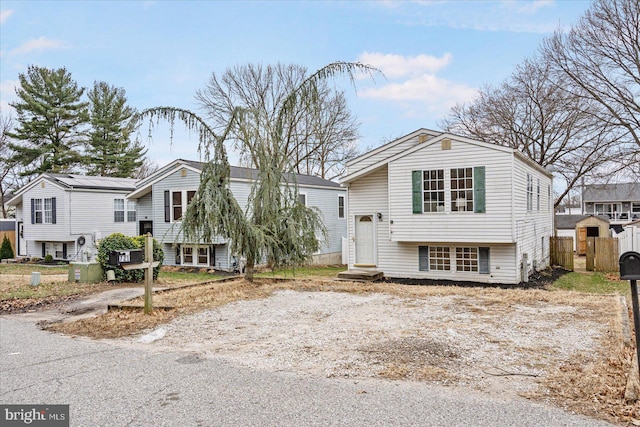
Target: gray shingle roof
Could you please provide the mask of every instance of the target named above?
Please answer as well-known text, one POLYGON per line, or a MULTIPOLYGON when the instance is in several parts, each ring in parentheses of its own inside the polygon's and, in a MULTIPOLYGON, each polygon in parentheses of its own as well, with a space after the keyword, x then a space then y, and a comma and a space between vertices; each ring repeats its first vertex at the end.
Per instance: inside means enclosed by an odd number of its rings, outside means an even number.
POLYGON ((606 221, 608 224, 609 218, 605 216, 589 215, 573 215, 555 214, 555 228, 559 230, 562 229, 574 229, 577 222, 589 217, 594 216, 601 219, 606 221))
MULTIPOLYGON (((330 187, 340 188, 340 184, 326 179, 315 176, 300 174, 296 174, 296 180, 299 185, 330 187)), ((256 180, 258 176, 258 171, 257 169, 242 167, 232 166, 230 167, 231 179, 241 179, 256 180)), ((193 167, 202 170, 204 163, 198 161, 194 161, 181 159, 180 160, 193 167)))
POLYGON ((611 202, 634 201, 640 201, 640 183, 620 183, 618 184, 606 184, 588 185, 584 187, 583 196, 583 202, 611 202))

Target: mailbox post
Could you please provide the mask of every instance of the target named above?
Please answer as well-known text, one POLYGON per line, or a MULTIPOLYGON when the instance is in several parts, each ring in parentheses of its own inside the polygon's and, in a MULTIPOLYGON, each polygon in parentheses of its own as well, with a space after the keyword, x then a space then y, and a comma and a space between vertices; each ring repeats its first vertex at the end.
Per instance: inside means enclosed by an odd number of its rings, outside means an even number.
POLYGON ((619 259, 620 273, 620 280, 630 280, 632 298, 633 314, 636 345, 636 351, 638 363, 638 369, 640 375, 640 311, 638 299, 637 281, 640 280, 640 253, 631 251, 622 254, 619 259))
POLYGON ((143 262, 142 250, 132 250, 114 251, 110 253, 109 257, 111 265, 120 265, 124 270, 141 269, 145 269, 145 287, 144 314, 150 314, 152 310, 153 269, 159 265, 159 262, 153 262, 153 239, 151 234, 147 233, 145 237, 145 256, 148 262, 143 262))

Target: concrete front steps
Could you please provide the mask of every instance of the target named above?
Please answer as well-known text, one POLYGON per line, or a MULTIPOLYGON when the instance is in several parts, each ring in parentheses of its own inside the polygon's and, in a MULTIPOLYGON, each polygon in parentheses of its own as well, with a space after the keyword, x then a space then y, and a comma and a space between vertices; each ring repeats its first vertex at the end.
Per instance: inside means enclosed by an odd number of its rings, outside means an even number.
POLYGON ((338 273, 338 279, 357 281, 374 281, 382 279, 384 277, 384 273, 375 269, 375 265, 362 265, 356 264, 353 269, 349 269, 349 270, 338 273))

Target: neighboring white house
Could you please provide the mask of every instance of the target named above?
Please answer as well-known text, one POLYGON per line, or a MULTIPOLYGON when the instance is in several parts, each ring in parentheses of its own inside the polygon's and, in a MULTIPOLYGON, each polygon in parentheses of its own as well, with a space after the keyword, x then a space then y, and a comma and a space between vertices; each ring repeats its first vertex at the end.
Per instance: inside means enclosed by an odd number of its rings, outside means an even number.
MULTIPOLYGON (((136 189, 127 196, 129 200, 137 200, 139 229, 140 235, 150 231, 162 244, 165 255, 164 264, 201 267, 213 267, 219 269, 231 269, 234 262, 234 254, 230 253, 227 241, 223 239, 211 242, 182 242, 180 235, 180 219, 189 202, 198 190, 203 163, 179 159, 165 166, 137 184, 136 189)), ((315 262, 328 264, 341 263, 341 248, 342 238, 346 236, 346 191, 337 183, 317 177, 305 175, 296 175, 298 190, 307 205, 316 207, 321 211, 324 223, 328 233, 328 241, 324 242, 320 251, 314 258, 315 262)), ((231 166, 230 190, 242 208, 246 207, 251 187, 257 176, 257 170, 231 166)))
POLYGON ((96 253, 96 244, 102 237, 118 232, 128 235, 136 235, 136 210, 135 201, 127 201, 125 195, 135 188, 136 179, 86 176, 70 174, 43 173, 13 194, 7 205, 16 207, 16 224, 17 256, 28 257, 44 257, 50 254, 54 259, 65 260, 80 260, 94 257, 96 253))
POLYGON ((381 270, 386 277, 465 281, 492 283, 518 284, 532 272, 549 266, 549 240, 553 233, 552 175, 513 149, 445 133, 421 129, 382 146, 347 163, 347 172, 340 181, 347 189, 349 251, 348 262, 350 269, 367 268, 381 270))

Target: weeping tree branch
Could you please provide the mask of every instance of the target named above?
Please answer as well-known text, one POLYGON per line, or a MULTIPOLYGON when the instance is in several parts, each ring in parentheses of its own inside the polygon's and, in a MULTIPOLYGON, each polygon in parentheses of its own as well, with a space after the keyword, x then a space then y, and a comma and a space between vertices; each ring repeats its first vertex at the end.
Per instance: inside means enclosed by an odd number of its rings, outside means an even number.
POLYGON ((357 63, 340 62, 327 65, 304 80, 275 107, 276 112, 272 122, 263 117, 258 109, 234 107, 231 115, 219 134, 201 117, 186 109, 167 107, 148 108, 139 114, 138 120, 149 119, 151 133, 155 122, 164 121, 170 123, 171 137, 176 122, 181 122, 188 130, 197 132, 199 152, 205 159, 197 192, 184 213, 179 231, 183 242, 215 242, 225 238, 231 251, 246 258, 247 280, 253 280, 254 265, 263 261, 274 267, 299 264, 318 251, 327 234, 319 210, 300 203, 295 170, 286 141, 291 137, 288 123, 303 109, 317 110, 321 108, 318 86, 323 80, 346 73, 354 85, 356 72, 361 71, 373 75, 377 70, 369 66, 357 63), (243 135, 243 141, 257 170, 257 178, 252 183, 247 205, 244 211, 230 190, 230 166, 224 142, 238 134, 243 135))

